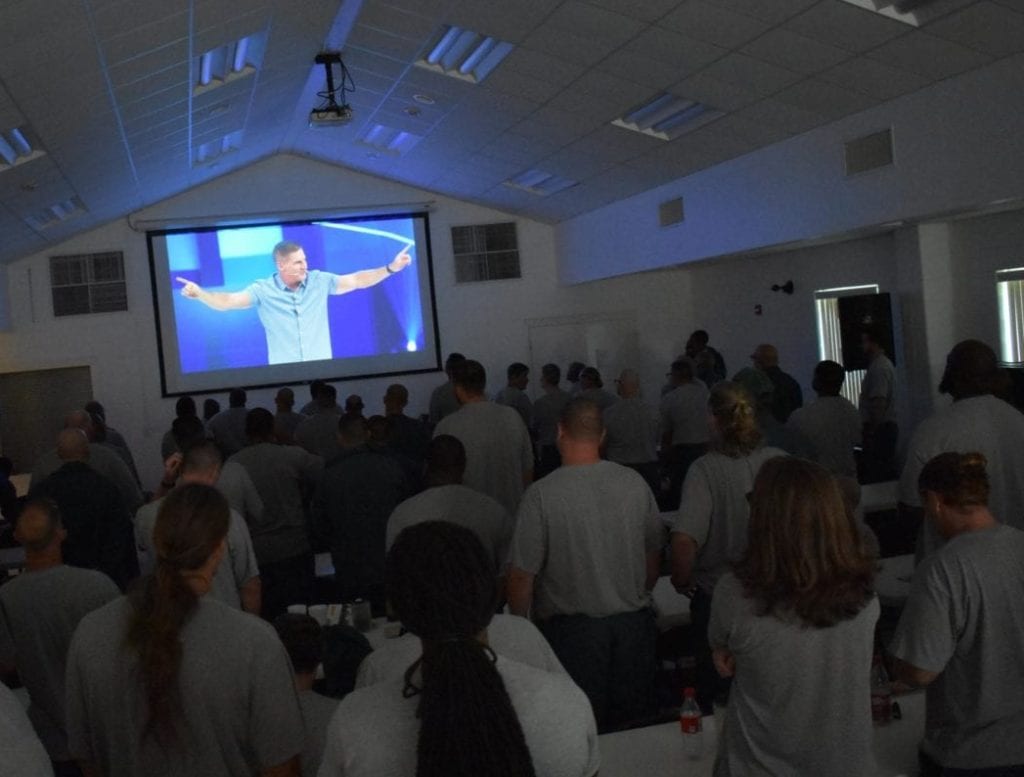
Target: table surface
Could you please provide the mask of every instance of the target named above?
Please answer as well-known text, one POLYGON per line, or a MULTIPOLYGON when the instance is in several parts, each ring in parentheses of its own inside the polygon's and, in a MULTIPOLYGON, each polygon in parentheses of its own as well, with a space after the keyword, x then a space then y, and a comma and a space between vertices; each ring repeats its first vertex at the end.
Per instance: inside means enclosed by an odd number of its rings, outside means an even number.
POLYGON ((899 501, 899 481, 890 481, 865 485, 861 487, 861 495, 860 508, 867 514, 889 510, 896 509, 899 501))
MULTIPOLYGON (((694 777, 711 777, 713 770, 718 738, 718 720, 713 716, 704 719, 704 732, 700 755, 693 759, 684 751, 685 744, 677 722, 605 735, 599 738, 602 763, 600 777, 677 777, 684 774, 694 777)), ((924 732, 924 694, 919 692, 897 697, 904 719, 874 729, 873 749, 878 768, 877 777, 911 777, 917 774, 917 749, 924 732)))
POLYGON ((915 558, 913 554, 885 558, 880 561, 880 569, 875 582, 875 587, 881 604, 890 607, 903 607, 910 593, 915 565, 915 558))

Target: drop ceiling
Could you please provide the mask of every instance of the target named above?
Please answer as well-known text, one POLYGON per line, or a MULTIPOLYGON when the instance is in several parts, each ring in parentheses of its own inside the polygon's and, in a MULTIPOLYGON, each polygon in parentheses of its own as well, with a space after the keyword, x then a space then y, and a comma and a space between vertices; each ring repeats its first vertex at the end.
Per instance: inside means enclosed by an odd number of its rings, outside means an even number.
POLYGON ((0 16, 0 138, 26 137, 31 152, 0 146, 0 261, 10 261, 276 153, 297 153, 548 222, 558 222, 1024 50, 1023 0, 936 1, 950 10, 914 27, 853 3, 887 6, 883 0, 350 0, 191 0, 5 0, 0 16), (418 66, 448 24, 514 45, 504 60, 478 84, 418 66), (356 117, 349 126, 331 129, 308 129, 308 115, 323 87, 323 72, 312 60, 323 47, 341 49, 357 90, 349 96, 356 117), (612 124, 663 93, 712 112, 688 131, 668 133, 669 140, 612 124), (559 186, 510 184, 549 179, 559 186))

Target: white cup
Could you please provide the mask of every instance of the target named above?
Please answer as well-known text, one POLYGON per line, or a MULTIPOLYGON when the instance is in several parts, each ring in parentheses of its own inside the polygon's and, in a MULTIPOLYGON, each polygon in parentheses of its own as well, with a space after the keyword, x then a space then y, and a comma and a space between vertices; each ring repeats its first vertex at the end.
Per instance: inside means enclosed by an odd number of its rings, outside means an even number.
POLYGON ((290 614, 298 614, 303 615, 307 614, 307 606, 302 604, 295 604, 287 606, 287 612, 290 614))

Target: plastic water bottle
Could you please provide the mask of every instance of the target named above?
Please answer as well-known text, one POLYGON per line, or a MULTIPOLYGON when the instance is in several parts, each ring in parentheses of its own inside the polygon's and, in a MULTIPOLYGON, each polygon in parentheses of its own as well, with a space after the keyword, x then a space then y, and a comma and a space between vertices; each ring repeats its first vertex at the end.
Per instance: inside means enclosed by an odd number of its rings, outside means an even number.
POLYGON ((698 760, 702 757, 704 749, 704 738, 702 716, 701 710, 696 700, 696 692, 694 688, 690 687, 684 689, 684 701, 680 711, 680 725, 684 743, 684 753, 689 760, 698 760))
POLYGON ((872 720, 876 726, 888 725, 892 718, 892 685, 881 656, 877 654, 873 660, 871 675, 871 698, 872 720))

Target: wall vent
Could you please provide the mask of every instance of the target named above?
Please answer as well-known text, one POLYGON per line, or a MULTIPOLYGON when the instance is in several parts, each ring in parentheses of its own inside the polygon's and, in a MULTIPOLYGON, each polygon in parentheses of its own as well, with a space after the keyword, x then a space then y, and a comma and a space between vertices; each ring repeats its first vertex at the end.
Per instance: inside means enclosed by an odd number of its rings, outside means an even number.
POLYGON ((514 221, 492 224, 451 227, 451 233, 457 283, 464 283, 521 278, 516 225, 514 221))
POLYGON ((50 274, 54 317, 124 311, 128 309, 123 257, 120 251, 88 254, 55 256, 50 257, 50 274))
POLYGON ((845 165, 846 175, 849 176, 892 165, 894 160, 892 129, 888 128, 845 143, 845 165))
POLYGON ((683 222, 685 217, 683 199, 680 197, 659 204, 659 225, 662 227, 669 227, 683 222))

